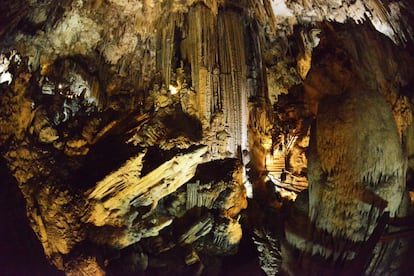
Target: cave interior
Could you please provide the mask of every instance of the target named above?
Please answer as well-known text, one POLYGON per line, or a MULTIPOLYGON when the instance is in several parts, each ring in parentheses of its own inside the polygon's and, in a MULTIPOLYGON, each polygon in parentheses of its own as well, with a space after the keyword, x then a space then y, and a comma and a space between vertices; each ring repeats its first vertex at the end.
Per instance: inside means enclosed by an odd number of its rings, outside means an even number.
POLYGON ((3 0, 0 6, 0 184, 0 275, 373 275, 414 275, 414 223, 414 4, 411 0, 77 0, 3 0))

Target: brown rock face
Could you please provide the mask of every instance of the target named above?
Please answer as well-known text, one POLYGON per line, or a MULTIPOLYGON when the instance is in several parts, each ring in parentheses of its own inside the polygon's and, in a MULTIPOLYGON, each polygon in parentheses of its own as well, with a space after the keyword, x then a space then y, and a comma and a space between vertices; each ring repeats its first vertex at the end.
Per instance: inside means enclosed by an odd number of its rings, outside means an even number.
POLYGON ((409 1, 376 1, 164 0, 119 0, 5 1, 0 6, 0 164, 12 176, 23 197, 28 221, 47 259, 59 270, 69 275, 139 274, 237 274, 247 266, 252 274, 260 273, 259 266, 269 276, 281 271, 291 275, 349 273, 353 271, 369 274, 402 273, 410 268, 408 263, 412 208, 406 188, 412 189, 414 145, 412 66, 414 59, 412 22, 414 17, 409 1), (393 262, 393 252, 399 257, 393 262))
MULTIPOLYGON (((359 67, 369 60, 363 57, 356 59, 347 49, 352 48, 350 44, 341 45, 331 40, 324 38, 319 49, 314 52, 314 64, 308 75, 305 88, 309 99, 313 99, 316 115, 316 119, 311 129, 307 174, 309 185, 309 196, 305 202, 306 208, 295 207, 294 217, 289 220, 285 228, 288 243, 286 255, 298 249, 305 256, 298 264, 304 269, 313 269, 319 273, 347 273, 351 271, 361 273, 381 273, 402 270, 402 262, 396 262, 391 266, 388 260, 392 251, 399 255, 406 254, 410 240, 402 238, 386 243, 380 242, 394 226, 386 226, 388 215, 392 218, 407 216, 407 204, 406 175, 407 157, 404 153, 405 147, 400 138, 401 133, 396 123, 396 118, 400 118, 385 97, 389 100, 393 92, 383 90, 379 74, 386 75, 385 69, 377 65, 371 67, 376 73, 365 72, 359 67), (379 254, 385 256, 382 262, 378 262, 379 254), (327 268, 332 261, 338 264, 327 268), (377 81, 366 81, 373 78, 377 81), (397 251, 397 243, 401 246, 397 251)), ((349 38, 341 31, 332 31, 327 32, 346 44, 349 38)), ((286 259, 285 268, 293 273, 300 273, 293 263, 288 262, 291 257, 286 259)), ((379 41, 371 36, 369 44, 375 44, 379 41)), ((365 35, 359 39, 366 40, 368 35, 367 31, 362 31, 365 35)), ((378 50, 374 49, 365 55, 373 55, 378 50)))

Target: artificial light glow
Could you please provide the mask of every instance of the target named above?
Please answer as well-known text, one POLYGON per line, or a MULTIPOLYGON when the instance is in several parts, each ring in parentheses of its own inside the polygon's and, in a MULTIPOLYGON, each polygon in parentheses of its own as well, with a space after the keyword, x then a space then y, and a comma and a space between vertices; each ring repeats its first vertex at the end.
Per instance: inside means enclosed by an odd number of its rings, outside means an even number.
POLYGON ((11 57, 9 60, 5 55, 1 54, 0 55, 0 84, 3 83, 8 83, 9 86, 12 81, 12 77, 11 73, 8 72, 11 57))
POLYGON ((58 84, 58 89, 62 89, 63 87, 63 85, 62 84, 58 84))
POLYGON ((275 16, 288 17, 294 16, 291 10, 287 7, 285 1, 283 0, 272 0, 271 3, 275 16))
POLYGON ((4 72, 0 73, 0 84, 3 83, 8 83, 9 86, 12 81, 12 77, 11 73, 7 72, 4 72))
POLYGON ((172 95, 173 93, 173 95, 176 94, 178 92, 176 87, 175 87, 171 85, 170 84, 169 89, 172 95))
POLYGON ((272 163, 271 156, 272 155, 268 154, 266 156, 266 161, 265 159, 266 165, 270 165, 272 163))
POLYGON ((384 34, 394 41, 395 42, 396 42, 395 37, 395 33, 392 27, 389 23, 385 22, 385 23, 380 20, 380 19, 376 17, 372 17, 374 18, 371 18, 371 22, 374 26, 376 30, 384 34))

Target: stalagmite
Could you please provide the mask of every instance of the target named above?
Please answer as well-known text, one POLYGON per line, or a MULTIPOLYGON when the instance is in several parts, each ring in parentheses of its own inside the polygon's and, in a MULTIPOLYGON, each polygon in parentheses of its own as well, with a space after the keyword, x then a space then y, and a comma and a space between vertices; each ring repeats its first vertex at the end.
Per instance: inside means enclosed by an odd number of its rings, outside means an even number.
POLYGON ((149 274, 199 275, 281 273, 289 275, 409 274, 414 268, 411 261, 413 204, 406 190, 414 194, 414 134, 413 115, 414 13, 411 0, 337 0, 333 1, 271 0, 85 0, 45 1, 3 0, 0 6, 0 134, 1 213, 0 259, 9 265, 0 266, 0 274, 39 274, 33 266, 42 268, 40 274, 54 274, 42 266, 46 260, 68 275, 118 275, 149 274), (27 222, 37 238, 23 229, 27 222), (29 240, 26 253, 18 245, 29 240))

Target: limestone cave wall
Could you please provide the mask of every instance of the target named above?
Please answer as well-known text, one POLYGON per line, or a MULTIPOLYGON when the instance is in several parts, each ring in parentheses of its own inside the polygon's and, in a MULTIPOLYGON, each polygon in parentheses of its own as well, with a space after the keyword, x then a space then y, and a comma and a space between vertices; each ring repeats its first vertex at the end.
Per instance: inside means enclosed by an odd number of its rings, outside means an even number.
POLYGON ((409 0, 391 1, 259 1, 205 0, 165 1, 83 0, 7 1, 1 4, 0 35, 0 166, 5 184, 1 184, 2 194, 11 196, 4 203, 7 238, 12 227, 9 217, 14 216, 20 225, 15 231, 28 246, 35 246, 31 253, 35 263, 19 259, 22 255, 2 239, 1 254, 21 263, 21 268, 0 260, 1 270, 7 273, 31 272, 76 275, 174 274, 217 275, 240 273, 275 275, 356 275, 410 274, 413 268, 409 258, 413 251, 414 107, 414 58, 413 5, 409 0), (15 208, 26 212, 10 212, 15 208))

